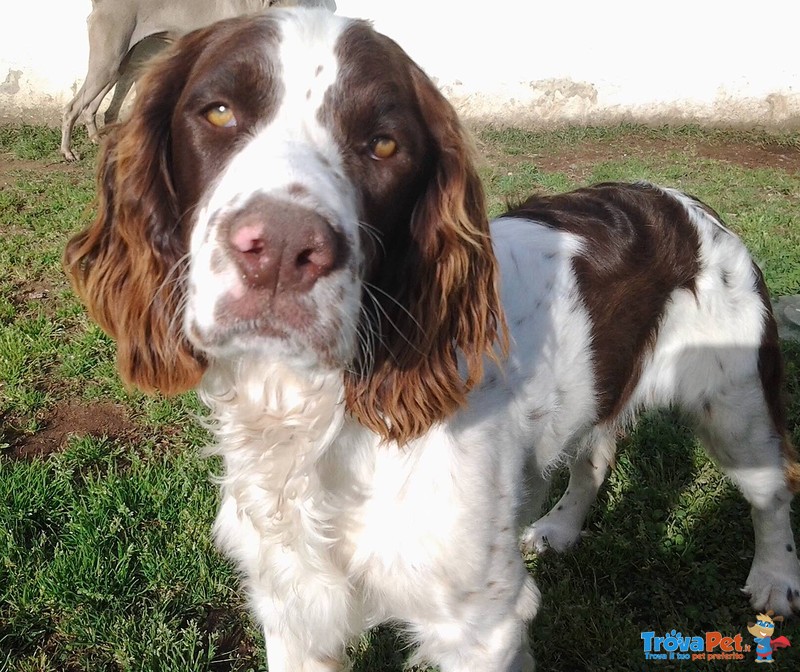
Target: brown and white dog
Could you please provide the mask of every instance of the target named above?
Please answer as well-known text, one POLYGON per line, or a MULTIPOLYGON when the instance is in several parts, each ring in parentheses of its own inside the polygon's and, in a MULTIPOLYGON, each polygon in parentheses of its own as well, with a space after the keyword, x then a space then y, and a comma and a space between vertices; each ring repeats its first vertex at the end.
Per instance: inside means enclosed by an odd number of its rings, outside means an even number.
POLYGON ((752 505, 757 550, 746 586, 755 608, 787 613, 800 606, 800 571, 788 518, 799 471, 787 437, 776 329, 762 277, 742 244, 707 206, 680 192, 647 185, 605 184, 558 196, 533 198, 489 225, 483 193, 462 125, 435 86, 398 46, 365 23, 318 11, 294 10, 220 23, 187 36, 151 69, 131 117, 109 137, 100 161, 98 217, 68 243, 65 267, 94 318, 117 340, 119 368, 125 380, 147 391, 174 393, 196 388, 208 407, 225 469, 215 538, 241 571, 253 611, 265 630, 270 672, 339 670, 346 642, 366 628, 388 620, 404 625, 421 656, 447 672, 529 670, 534 666, 525 639, 540 598, 519 552, 520 532, 525 549, 564 548, 573 543, 614 454, 614 434, 643 408, 675 404, 688 412, 710 452, 752 505), (532 525, 552 466, 572 461, 570 488, 552 512, 532 525))

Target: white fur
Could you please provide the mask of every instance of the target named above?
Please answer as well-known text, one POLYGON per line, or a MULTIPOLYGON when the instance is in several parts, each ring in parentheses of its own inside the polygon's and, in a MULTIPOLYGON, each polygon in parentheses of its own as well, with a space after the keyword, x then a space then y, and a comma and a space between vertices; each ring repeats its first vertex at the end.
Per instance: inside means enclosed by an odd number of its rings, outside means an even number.
MULTIPOLYGON (((402 624, 416 643, 420 657, 438 664, 444 672, 496 672, 534 669, 527 647, 527 626, 539 607, 539 595, 518 551, 519 525, 533 516, 525 488, 532 485, 534 505, 546 492, 546 477, 554 467, 575 460, 596 460, 573 471, 575 492, 561 502, 570 506, 524 531, 523 543, 532 548, 571 546, 614 455, 613 433, 643 407, 678 403, 699 414, 708 402, 716 420, 705 424, 708 443, 754 507, 758 551, 748 584, 754 598, 785 611, 800 605, 785 594, 800 587, 800 565, 782 546, 793 543, 788 525, 788 494, 780 473, 780 448, 769 428, 757 380, 756 353, 764 323, 749 257, 740 242, 682 194, 670 192, 688 211, 701 241, 701 270, 696 295, 680 289, 671 296, 657 340, 628 407, 607 426, 597 427, 589 315, 581 299, 571 260, 592 252, 587 241, 526 220, 504 219, 493 225, 493 241, 500 265, 503 301, 513 343, 502 369, 488 361, 484 379, 462 410, 405 447, 382 441, 344 412, 342 371, 323 367, 313 352, 256 336, 210 353, 212 362, 200 389, 225 467, 215 538, 240 569, 254 612, 265 629, 270 671, 312 672, 341 669, 346 642, 366 628, 389 620, 402 624), (730 273, 730 287, 718 281, 722 267, 730 273)), ((278 115, 235 156, 204 203, 192 236, 186 330, 212 331, 216 305, 244 288, 231 266, 212 272, 211 255, 219 245, 214 222, 252 193, 267 193, 291 200, 289 185, 301 183, 310 195, 310 204, 342 230, 359 259, 356 189, 343 178, 342 162, 329 132, 319 124, 316 112, 337 71, 332 48, 344 22, 320 15, 305 21, 285 20, 280 55, 288 96, 278 115), (325 73, 309 99, 306 93, 319 63, 325 73)), ((333 312, 345 317, 339 350, 354 349, 361 285, 351 272, 340 272, 320 280, 312 290, 322 330, 333 312)))
MULTIPOLYGON (((345 178, 340 152, 328 129, 321 125, 317 115, 325 94, 337 77, 338 63, 331 48, 348 22, 324 10, 291 12, 274 10, 281 18, 281 38, 276 65, 280 67, 284 90, 276 116, 266 126, 255 131, 252 138, 230 161, 202 203, 192 231, 188 285, 191 289, 184 313, 185 333, 201 335, 201 346, 215 326, 216 309, 230 296, 241 296, 245 291, 244 283, 233 262, 225 257, 224 269, 212 272, 212 253, 221 246, 218 224, 224 216, 242 207, 250 197, 261 194, 303 206, 319 214, 346 238, 352 254, 350 266, 315 284, 307 299, 316 305, 333 307, 327 312, 318 309, 319 329, 335 333, 338 342, 332 349, 342 360, 353 350, 362 285, 352 282, 354 268, 363 263, 359 243, 359 221, 355 190, 345 178), (329 327, 335 316, 340 318, 341 329, 335 332, 329 327), (329 312, 337 308, 336 316, 329 312)), ((225 344, 224 350, 211 350, 215 356, 232 356, 266 346, 271 356, 290 357, 307 357, 311 351, 286 342, 267 344, 240 336, 225 344)))

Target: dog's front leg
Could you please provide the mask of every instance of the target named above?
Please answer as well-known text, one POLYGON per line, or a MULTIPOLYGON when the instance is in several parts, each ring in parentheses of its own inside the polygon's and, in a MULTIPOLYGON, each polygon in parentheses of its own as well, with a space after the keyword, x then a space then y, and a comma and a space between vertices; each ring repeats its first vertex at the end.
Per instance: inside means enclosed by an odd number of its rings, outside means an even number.
POLYGON ((361 629, 351 585, 327 551, 325 543, 315 549, 310 541, 298 548, 271 538, 273 530, 264 523, 266 515, 254 516, 257 506, 240 493, 238 497, 230 496, 223 487, 223 497, 215 527, 215 537, 218 545, 235 563, 239 569, 253 614, 265 633, 269 672, 339 672, 345 669, 345 645, 361 629))
POLYGON ((307 645, 290 638, 265 631, 266 649, 269 672, 343 672, 350 667, 345 662, 345 657, 338 658, 328 657, 318 658, 308 651, 307 645))

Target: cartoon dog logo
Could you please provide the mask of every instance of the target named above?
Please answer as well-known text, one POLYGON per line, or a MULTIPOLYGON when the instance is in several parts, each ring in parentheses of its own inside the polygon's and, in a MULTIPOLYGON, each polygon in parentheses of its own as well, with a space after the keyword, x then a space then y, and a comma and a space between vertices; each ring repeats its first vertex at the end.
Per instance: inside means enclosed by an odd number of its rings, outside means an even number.
POLYGON ((748 623, 748 632, 754 637, 754 641, 756 645, 756 663, 771 663, 775 662, 773 658, 773 651, 779 648, 783 648, 791 646, 789 640, 784 636, 772 639, 775 628, 775 621, 782 621, 783 617, 779 616, 773 617, 773 613, 770 609, 766 614, 758 614, 756 623, 748 623))

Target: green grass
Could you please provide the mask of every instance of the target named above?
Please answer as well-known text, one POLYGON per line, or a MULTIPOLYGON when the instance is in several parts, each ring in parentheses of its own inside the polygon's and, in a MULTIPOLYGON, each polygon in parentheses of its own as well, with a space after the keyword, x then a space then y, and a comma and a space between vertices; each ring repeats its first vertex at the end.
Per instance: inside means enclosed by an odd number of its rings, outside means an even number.
MULTIPOLYGON (((25 124, 14 126, 6 126, 0 127, 0 151, 9 152, 19 159, 38 161, 42 161, 46 163, 60 163, 62 159, 58 149, 60 144, 60 128, 47 128, 25 124)), ((82 127, 74 129, 72 136, 72 145, 82 158, 91 159, 96 155, 96 147, 89 142, 86 131, 82 127)))
MULTIPOLYGON (((77 167, 59 164, 57 131, 28 126, 0 128, 0 556, 0 670, 11 672, 178 671, 265 670, 263 640, 245 608, 234 571, 212 548, 210 534, 217 494, 209 477, 220 465, 199 455, 208 437, 192 418, 202 411, 193 393, 174 399, 148 398, 123 388, 114 372, 114 344, 88 320, 60 271, 60 255, 67 237, 90 220, 95 150, 79 136, 79 151, 87 157, 77 167)), ((740 592, 752 557, 752 530, 745 502, 708 461, 688 431, 668 413, 650 415, 622 442, 618 463, 588 521, 586 539, 572 554, 531 559, 529 565, 543 593, 543 606, 530 631, 540 669, 561 672, 639 670, 741 670, 753 663, 674 666, 643 662, 641 631, 741 634, 754 615, 740 592)), ((563 190, 594 180, 644 179, 680 187, 709 202, 743 238, 762 265, 772 294, 800 294, 800 172, 778 164, 748 165, 716 156, 732 146, 797 154, 800 136, 625 126, 532 133, 511 129, 482 129, 477 136, 492 214, 534 190, 563 190)), ((400 672, 407 654, 403 640, 388 627, 367 634, 353 649, 356 672, 400 672)), ((800 444, 800 344, 784 344, 792 402, 790 415, 795 443, 800 444)), ((800 626, 792 622, 779 626, 795 646, 779 652, 777 669, 796 669, 800 660, 800 626)))

